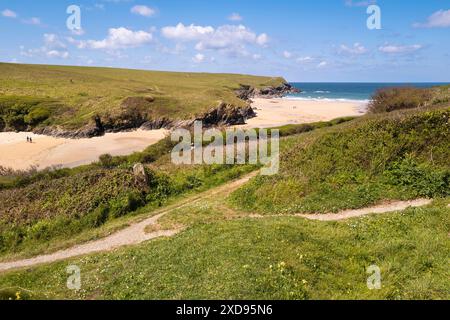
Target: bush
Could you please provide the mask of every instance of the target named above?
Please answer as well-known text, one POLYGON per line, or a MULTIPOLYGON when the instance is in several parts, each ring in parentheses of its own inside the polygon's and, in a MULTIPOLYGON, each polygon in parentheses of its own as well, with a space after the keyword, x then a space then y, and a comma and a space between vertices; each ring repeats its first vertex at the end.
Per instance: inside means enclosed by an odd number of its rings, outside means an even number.
POLYGON ((369 113, 376 113, 391 112, 396 110, 416 108, 425 106, 430 103, 432 97, 432 93, 431 89, 424 89, 408 87, 397 88, 386 88, 378 90, 373 96, 368 109, 369 113))
POLYGON ((0 99, 0 130, 4 130, 6 128, 10 130, 26 130, 28 126, 34 127, 46 120, 52 115, 52 113, 56 108, 61 109, 61 106, 57 106, 55 102, 45 99, 34 97, 10 96, 2 96, 0 99))
POLYGON ((36 106, 38 107, 33 107, 29 113, 24 117, 25 122, 32 126, 34 126, 44 121, 50 117, 51 113, 51 112, 48 108, 40 106, 36 106))
POLYGON ((110 203, 110 213, 112 217, 117 218, 125 215, 130 212, 134 211, 144 204, 142 197, 142 195, 136 192, 130 192, 120 197, 113 199, 110 203))
POLYGON ((450 194, 450 169, 449 164, 450 136, 450 108, 427 111, 418 111, 412 110, 394 113, 363 117, 351 123, 321 131, 312 132, 304 135, 287 138, 281 146, 280 173, 274 176, 255 179, 233 194, 232 201, 238 206, 251 211, 276 213, 327 212, 369 206, 380 200, 389 199, 409 200, 419 197, 444 197, 450 194))
POLYGON ((100 166, 104 168, 109 169, 113 167, 114 167, 113 157, 109 154, 104 154, 99 157, 100 166))
POLYGON ((108 205, 103 204, 98 207, 90 214, 88 216, 89 225, 94 228, 97 228, 101 226, 108 220, 110 212, 110 209, 108 205))
POLYGON ((412 157, 408 157, 402 160, 394 162, 390 168, 385 173, 386 176, 391 184, 405 187, 410 189, 418 196, 433 198, 434 197, 444 197, 450 195, 450 171, 443 169, 441 170, 434 168, 427 164, 418 164, 412 157))

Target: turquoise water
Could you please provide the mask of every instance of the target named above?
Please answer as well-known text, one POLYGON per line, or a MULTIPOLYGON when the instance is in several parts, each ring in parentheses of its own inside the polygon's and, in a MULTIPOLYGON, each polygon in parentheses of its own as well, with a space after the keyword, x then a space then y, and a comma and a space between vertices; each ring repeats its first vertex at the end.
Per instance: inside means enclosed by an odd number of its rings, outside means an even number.
POLYGON ((410 86, 426 88, 438 85, 443 85, 447 83, 299 83, 295 82, 290 84, 303 91, 297 94, 292 94, 287 97, 291 98, 295 98, 307 100, 339 100, 343 101, 350 100, 354 100, 368 102, 375 91, 381 88, 388 87, 410 86))

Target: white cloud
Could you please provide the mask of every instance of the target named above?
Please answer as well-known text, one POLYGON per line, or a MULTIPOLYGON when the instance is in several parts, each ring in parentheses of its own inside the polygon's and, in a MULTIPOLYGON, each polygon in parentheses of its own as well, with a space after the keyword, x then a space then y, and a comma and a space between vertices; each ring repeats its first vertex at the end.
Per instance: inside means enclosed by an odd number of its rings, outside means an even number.
POLYGON ((41 25, 42 23, 40 19, 41 18, 33 17, 29 19, 22 20, 23 23, 33 25, 41 25))
POLYGON ((16 13, 13 11, 9 9, 6 9, 1 12, 2 16, 9 18, 16 18, 18 17, 17 13, 16 13))
POLYGON ((225 25, 215 28, 211 26, 204 26, 192 25, 186 26, 180 23, 176 26, 169 26, 162 28, 162 35, 166 38, 180 42, 196 42, 195 48, 199 51, 208 50, 217 50, 229 53, 235 55, 248 56, 249 54, 246 49, 246 45, 266 46, 269 40, 267 34, 263 33, 258 35, 243 25, 225 25))
POLYGON ((44 43, 46 47, 51 48, 66 48, 66 45, 61 41, 57 35, 53 34, 44 34, 44 43))
POLYGON ((415 52, 423 48, 423 46, 419 44, 416 44, 412 45, 403 45, 405 46, 397 45, 388 45, 380 46, 379 49, 380 52, 388 54, 407 54, 415 52))
POLYGON ((150 7, 143 5, 136 5, 131 8, 131 12, 135 14, 140 15, 146 17, 151 17, 155 15, 156 14, 156 10, 150 7))
POLYGON ((284 51, 283 54, 283 56, 287 59, 288 59, 292 58, 293 54, 292 53, 288 51, 284 51))
POLYGON ((440 10, 434 13, 430 16, 428 18, 426 23, 416 23, 412 26, 422 28, 443 28, 450 27, 450 9, 445 11, 444 10, 440 10))
POLYGON ((353 46, 349 46, 342 44, 340 46, 338 50, 339 53, 341 53, 353 55, 361 55, 367 53, 367 49, 362 45, 359 43, 354 43, 353 46))
POLYGON ((228 18, 228 20, 237 22, 238 21, 242 21, 243 19, 243 17, 238 13, 232 13, 228 18))
POLYGON ((180 23, 176 26, 168 26, 162 28, 162 35, 169 39, 180 41, 196 41, 202 39, 207 36, 214 34, 215 31, 213 27, 209 26, 204 27, 202 26, 198 26, 191 24, 190 26, 186 26, 180 23))
POLYGON ((103 49, 111 50, 116 49, 120 49, 138 47, 151 42, 153 40, 153 36, 151 33, 144 31, 133 31, 123 27, 117 28, 110 28, 108 32, 108 36, 102 40, 97 40, 77 41, 73 39, 69 40, 73 43, 77 44, 78 48, 103 49))
POLYGON ((45 52, 45 54, 50 58, 61 58, 65 59, 69 57, 69 53, 67 51, 54 50, 50 50, 45 52))
POLYGON ((327 66, 329 64, 325 61, 320 62, 317 66, 317 68, 322 68, 327 66))
POLYGON ((67 59, 70 55, 66 49, 66 45, 61 41, 57 35, 53 34, 44 34, 43 38, 44 44, 42 47, 34 49, 27 49, 23 46, 20 46, 20 55, 28 57, 40 56, 44 56, 50 58, 56 58, 67 59))
POLYGON ((256 40, 257 43, 262 46, 266 46, 269 41, 269 38, 267 34, 263 33, 264 34, 259 35, 256 40))
POLYGON ((296 62, 299 63, 309 63, 313 61, 315 59, 309 56, 304 56, 306 57, 300 57, 296 59, 296 62))
POLYGON ((204 59, 206 58, 205 55, 204 55, 200 53, 196 54, 193 58, 193 61, 196 63, 200 63, 206 60, 204 59))
POLYGON ((346 6, 349 7, 366 7, 373 4, 376 4, 377 1, 375 0, 369 0, 355 1, 355 2, 352 0, 346 0, 345 3, 346 6))

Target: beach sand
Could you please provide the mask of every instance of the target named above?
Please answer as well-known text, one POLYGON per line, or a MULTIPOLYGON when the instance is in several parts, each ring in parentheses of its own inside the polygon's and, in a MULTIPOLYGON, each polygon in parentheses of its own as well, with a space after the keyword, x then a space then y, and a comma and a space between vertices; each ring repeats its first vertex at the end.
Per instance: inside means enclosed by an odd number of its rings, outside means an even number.
POLYGON ((360 116, 364 114, 366 106, 361 102, 320 101, 310 100, 312 101, 283 98, 271 99, 263 99, 257 98, 253 100, 252 106, 257 114, 257 117, 247 120, 247 124, 241 127, 248 128, 266 128, 280 126, 290 124, 294 124, 309 123, 321 121, 329 121, 340 117, 353 116, 360 116))
MULTIPOLYGON (((163 129, 149 131, 139 130, 128 132, 108 133, 103 136, 89 139, 72 139, 58 138, 22 132, 18 133, 6 132, 0 134, 0 166, 21 170, 35 166, 39 169, 44 169, 51 166, 72 167, 91 163, 98 160, 99 156, 107 153, 113 155, 127 155, 137 151, 140 151, 164 138, 168 131, 163 129), (33 143, 26 143, 26 136, 33 138, 33 143)), ((256 109, 257 117, 248 120, 246 125, 237 127, 246 129, 251 128, 264 128, 275 127, 290 124, 297 124, 331 120, 336 118, 348 116, 358 116, 363 114, 364 106, 357 102, 308 101, 282 98, 284 99, 254 99, 252 107, 256 109)))
POLYGON ((107 153, 113 155, 127 155, 137 151, 141 151, 164 138, 169 131, 163 129, 149 131, 139 130, 128 132, 112 133, 108 133, 103 136, 89 139, 72 139, 58 138, 21 132, 19 133, 5 132, 5 133, 0 132, 0 166, 21 170, 35 166, 41 169, 53 166, 72 167, 91 163, 98 160, 99 156, 107 153), (33 143, 26 143, 26 136, 33 138, 33 143))

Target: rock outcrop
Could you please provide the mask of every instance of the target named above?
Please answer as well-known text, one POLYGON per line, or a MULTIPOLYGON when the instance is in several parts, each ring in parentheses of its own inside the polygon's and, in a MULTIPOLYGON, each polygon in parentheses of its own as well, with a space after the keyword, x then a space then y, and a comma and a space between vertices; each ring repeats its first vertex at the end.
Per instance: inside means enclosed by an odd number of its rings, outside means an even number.
POLYGON ((135 178, 135 182, 140 185, 144 186, 148 186, 148 177, 143 164, 141 163, 136 163, 133 167, 133 174, 135 178))
POLYGON ((241 99, 245 100, 249 100, 253 98, 279 98, 291 93, 299 93, 300 90, 287 83, 285 83, 277 87, 268 87, 260 89, 257 89, 250 86, 245 85, 241 85, 241 88, 235 91, 237 96, 241 99))
MULTIPOLYGON (((222 102, 216 107, 210 109, 206 112, 197 116, 193 119, 181 120, 170 119, 166 117, 157 118, 153 118, 150 111, 154 101, 154 97, 129 97, 123 100, 121 107, 123 109, 115 116, 107 116, 105 117, 95 116, 89 125, 77 130, 69 130, 58 127, 49 127, 37 128, 33 130, 34 133, 58 137, 71 138, 89 138, 102 135, 107 132, 116 132, 132 130, 139 128, 146 130, 167 129, 178 128, 182 127, 187 128, 191 127, 195 121, 202 121, 205 127, 240 125, 245 124, 247 119, 257 117, 249 102, 244 108, 222 102)), ((285 83, 277 87, 269 87, 258 89, 247 85, 243 85, 235 92, 238 98, 248 102, 253 98, 258 97, 268 98, 281 97, 290 93, 299 92, 299 90, 292 87, 289 83, 285 83)))
POLYGON ((232 125, 241 125, 246 123, 245 121, 250 118, 255 117, 256 115, 252 108, 249 105, 243 108, 230 105, 223 102, 216 107, 210 110, 195 120, 202 121, 205 127, 209 127, 219 125, 227 126, 232 125))
POLYGON ((80 129, 74 130, 70 130, 64 129, 60 127, 42 127, 33 129, 32 133, 51 136, 56 137, 76 139, 83 138, 89 138, 103 135, 105 133, 105 129, 99 116, 96 116, 91 124, 87 125, 80 129))

